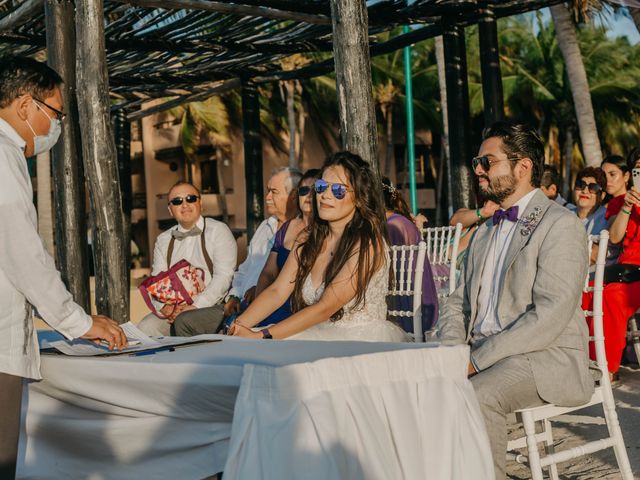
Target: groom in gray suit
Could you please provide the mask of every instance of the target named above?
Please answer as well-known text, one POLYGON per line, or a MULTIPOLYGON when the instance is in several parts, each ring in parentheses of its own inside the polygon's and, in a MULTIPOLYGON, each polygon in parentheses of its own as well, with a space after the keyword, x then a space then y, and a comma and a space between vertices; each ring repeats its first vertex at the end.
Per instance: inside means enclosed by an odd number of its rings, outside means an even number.
POLYGON ((589 372, 587 348, 588 338, 587 326, 580 305, 581 293, 588 267, 587 240, 584 228, 576 216, 546 197, 539 188, 544 159, 543 144, 535 131, 524 125, 498 123, 485 130, 478 157, 473 159, 473 169, 484 197, 502 206, 487 223, 479 227, 468 248, 461 285, 449 298, 438 323, 438 336, 446 344, 466 343, 472 345, 468 370, 482 410, 490 440, 497 479, 504 479, 507 436, 506 415, 516 409, 536 406, 548 402, 564 406, 578 405, 587 401, 594 391, 594 382, 589 372))

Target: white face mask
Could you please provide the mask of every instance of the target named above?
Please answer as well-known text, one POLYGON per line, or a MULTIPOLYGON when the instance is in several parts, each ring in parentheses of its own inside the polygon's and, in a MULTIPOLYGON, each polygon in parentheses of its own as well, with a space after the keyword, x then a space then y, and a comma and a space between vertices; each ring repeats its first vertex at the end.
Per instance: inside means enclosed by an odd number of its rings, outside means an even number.
POLYGON ((45 135, 37 135, 35 131, 27 119, 25 121, 34 135, 34 155, 44 153, 52 149, 57 142, 61 133, 61 122, 56 118, 51 118, 43 108, 36 102, 34 102, 37 107, 50 119, 50 125, 48 133, 45 135))

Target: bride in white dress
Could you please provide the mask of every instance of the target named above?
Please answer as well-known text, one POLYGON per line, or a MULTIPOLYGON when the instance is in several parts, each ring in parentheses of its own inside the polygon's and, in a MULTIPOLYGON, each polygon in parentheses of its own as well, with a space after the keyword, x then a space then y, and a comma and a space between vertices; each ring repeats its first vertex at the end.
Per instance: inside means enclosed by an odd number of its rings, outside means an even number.
POLYGON ((320 179, 316 180, 313 219, 291 252, 277 279, 257 297, 232 325, 230 334, 249 338, 323 340, 348 340, 390 342, 409 341, 409 336, 396 325, 386 320, 386 299, 389 277, 389 261, 384 235, 384 207, 379 185, 369 165, 358 156, 347 152, 339 152, 330 157, 323 166, 320 179), (279 323, 257 332, 251 329, 288 299, 291 295, 293 315, 279 323))

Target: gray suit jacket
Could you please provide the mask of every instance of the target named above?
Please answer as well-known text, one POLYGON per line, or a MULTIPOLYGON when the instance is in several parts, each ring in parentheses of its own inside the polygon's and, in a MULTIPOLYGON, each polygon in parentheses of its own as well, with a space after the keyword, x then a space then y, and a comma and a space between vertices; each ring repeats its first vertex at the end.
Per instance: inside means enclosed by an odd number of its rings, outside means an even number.
POLYGON ((477 303, 484 260, 494 228, 491 219, 479 228, 469 245, 460 285, 446 302, 438 323, 438 336, 446 344, 472 343, 472 360, 481 372, 505 358, 515 355, 525 355, 529 360, 539 395, 545 401, 563 406, 577 405, 587 401, 593 393, 595 383, 589 372, 588 349, 588 331, 581 305, 581 294, 588 268, 587 240, 584 228, 577 216, 547 198, 539 190, 534 195, 520 219, 508 248, 503 269, 502 282, 494 288, 499 288, 499 302, 497 313, 503 330, 481 342, 473 343, 471 336, 477 316, 477 303))

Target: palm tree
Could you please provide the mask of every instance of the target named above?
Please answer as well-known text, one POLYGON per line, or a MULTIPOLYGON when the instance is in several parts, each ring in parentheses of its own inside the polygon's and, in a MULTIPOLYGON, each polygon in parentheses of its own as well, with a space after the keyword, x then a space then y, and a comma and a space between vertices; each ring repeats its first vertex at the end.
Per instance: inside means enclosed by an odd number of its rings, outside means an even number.
MULTIPOLYGON (((393 115, 405 111, 406 105, 406 99, 403 88, 405 83, 402 50, 378 56, 371 58, 372 78, 374 89, 374 96, 382 122, 378 130, 385 133, 386 141, 385 164, 383 170, 388 176, 393 160, 394 127, 399 126, 406 128, 404 115, 393 115)), ((417 128, 431 131, 440 134, 443 130, 442 118, 440 114, 439 87, 435 54, 435 44, 433 40, 426 40, 413 46, 411 53, 411 67, 413 82, 413 92, 414 122, 417 128)), ((384 41, 395 35, 401 33, 399 29, 379 35, 378 41, 384 41)), ((398 183, 405 183, 402 179, 398 183)))
POLYGON ((637 29, 640 33, 640 8, 630 8, 630 12, 637 29))
MULTIPOLYGON (((509 116, 522 119, 538 126, 538 130, 547 141, 547 158, 555 163, 564 157, 566 167, 565 174, 568 182, 570 169, 581 166, 583 158, 574 144, 579 135, 574 105, 574 99, 569 83, 566 67, 558 47, 558 41, 553 28, 544 22, 540 13, 536 17, 503 19, 499 24, 500 46, 506 107, 509 116)), ((608 39, 605 30, 592 25, 578 31, 577 39, 584 58, 584 64, 590 83, 590 94, 603 148, 607 152, 624 153, 637 141, 638 117, 640 110, 640 71, 637 65, 640 58, 640 46, 631 46, 626 38, 608 39)), ((477 74, 472 68, 469 73, 472 78, 477 74)), ((478 62, 470 61, 471 66, 478 62)))
POLYGON ((564 58, 571 89, 583 151, 587 166, 599 166, 602 161, 602 153, 595 120, 587 76, 570 12, 563 4, 557 4, 550 7, 551 14, 553 19, 559 46, 564 58))
MULTIPOLYGON (((203 101, 189 103, 172 109, 167 112, 181 122, 179 137, 186 161, 186 175, 188 181, 193 182, 194 167, 198 161, 196 153, 204 134, 216 151, 217 166, 219 174, 222 156, 230 156, 231 140, 229 135, 230 123, 228 110, 222 97, 215 96, 203 101)), ((218 189, 223 219, 227 222, 228 216, 226 197, 226 189, 223 183, 223 176, 218 174, 218 189)))
MULTIPOLYGON (((280 83, 284 86, 286 93, 282 96, 286 98, 287 112, 287 123, 289 135, 289 166, 297 168, 302 161, 304 142, 304 130, 306 113, 302 100, 302 83, 298 80, 286 80, 280 83)), ((307 57, 301 54, 294 54, 279 61, 283 70, 295 70, 303 67, 312 61, 307 57)))

